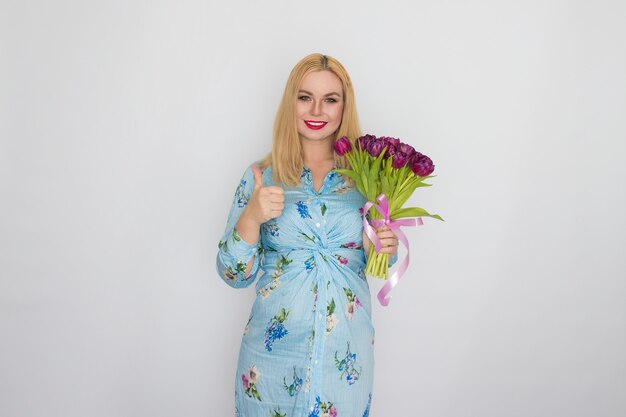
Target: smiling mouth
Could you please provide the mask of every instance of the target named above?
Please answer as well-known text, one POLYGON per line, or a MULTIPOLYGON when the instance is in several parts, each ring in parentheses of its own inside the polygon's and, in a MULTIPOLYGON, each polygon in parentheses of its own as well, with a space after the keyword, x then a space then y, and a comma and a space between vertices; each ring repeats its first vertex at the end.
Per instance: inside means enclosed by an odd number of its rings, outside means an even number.
POLYGON ((307 127, 314 130, 318 130, 324 127, 328 122, 320 121, 305 120, 304 122, 307 127))

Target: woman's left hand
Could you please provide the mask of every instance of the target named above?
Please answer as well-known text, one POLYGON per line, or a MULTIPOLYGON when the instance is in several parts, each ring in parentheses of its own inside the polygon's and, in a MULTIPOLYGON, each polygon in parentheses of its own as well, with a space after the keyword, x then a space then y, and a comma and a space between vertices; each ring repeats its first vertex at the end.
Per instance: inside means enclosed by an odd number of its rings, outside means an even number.
MULTIPOLYGON (((379 253, 386 253, 392 256, 397 253, 398 249, 398 239, 394 233, 387 225, 383 225, 380 229, 376 229, 377 236, 380 240, 381 244, 381 249, 379 253)), ((364 250, 369 254, 369 247, 373 244, 367 235, 364 230, 363 235, 364 250)))

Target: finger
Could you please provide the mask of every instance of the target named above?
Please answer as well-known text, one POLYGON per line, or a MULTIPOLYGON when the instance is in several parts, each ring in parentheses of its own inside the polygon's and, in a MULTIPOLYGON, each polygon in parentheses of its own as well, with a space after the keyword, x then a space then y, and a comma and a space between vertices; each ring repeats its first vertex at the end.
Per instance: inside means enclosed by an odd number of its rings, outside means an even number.
POLYGON ((284 198, 280 196, 274 195, 269 194, 265 193, 265 188, 260 192, 259 199, 262 204, 270 205, 279 204, 284 204, 284 198))
POLYGON ((280 202, 276 203, 270 203, 269 207, 270 207, 271 210, 278 210, 282 211, 284 208, 284 204, 280 202))
POLYGON ((392 247, 397 246, 397 241, 394 239, 381 239, 381 244, 385 247, 392 247))
POLYGON ((379 238, 395 238, 395 234, 390 230, 386 230, 388 231, 378 231, 377 234, 379 238))
POLYGON ((262 187, 263 185, 262 173, 260 169, 255 165, 250 165, 254 175, 254 190, 256 190, 262 187))
POLYGON ((383 253, 388 254, 390 255, 394 253, 394 249, 390 247, 382 247, 380 251, 377 253, 383 253))
POLYGON ((263 187, 259 195, 263 200, 272 201, 285 201, 285 197, 283 194, 279 194, 273 193, 267 189, 271 188, 269 187, 263 187))
POLYGON ((285 203, 275 203, 270 201, 264 200, 261 201, 261 205, 263 208, 263 212, 268 213, 273 210, 278 210, 282 211, 285 207, 285 203))
POLYGON ((284 195, 284 190, 282 187, 276 186, 269 186, 265 188, 267 188, 269 193, 271 194, 284 195))
POLYGON ((274 218, 278 217, 282 214, 282 210, 271 210, 270 213, 270 218, 274 218))
POLYGON ((283 195, 275 194, 270 194, 268 197, 268 201, 269 201, 273 203, 283 203, 284 201, 284 197, 283 195))

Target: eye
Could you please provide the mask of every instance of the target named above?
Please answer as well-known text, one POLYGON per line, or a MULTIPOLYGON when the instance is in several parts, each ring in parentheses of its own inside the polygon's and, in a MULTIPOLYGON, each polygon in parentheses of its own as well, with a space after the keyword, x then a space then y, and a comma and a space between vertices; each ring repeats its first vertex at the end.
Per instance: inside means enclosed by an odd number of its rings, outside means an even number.
POLYGON ((336 103, 337 101, 336 99, 332 98, 327 98, 326 101, 330 103, 336 103))
POLYGON ((300 100, 305 101, 309 101, 312 99, 308 96, 306 95, 302 95, 297 98, 300 100))

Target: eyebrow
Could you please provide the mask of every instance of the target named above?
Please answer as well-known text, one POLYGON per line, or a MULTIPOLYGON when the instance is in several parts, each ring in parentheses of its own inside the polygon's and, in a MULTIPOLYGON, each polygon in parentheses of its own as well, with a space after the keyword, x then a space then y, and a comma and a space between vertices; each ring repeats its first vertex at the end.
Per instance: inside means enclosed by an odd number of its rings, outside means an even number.
MULTIPOLYGON (((334 95, 341 97, 340 93, 332 92, 324 95, 324 97, 328 97, 334 95)), ((304 93, 313 96, 314 94, 308 91, 304 90, 299 90, 299 93, 304 93)))

